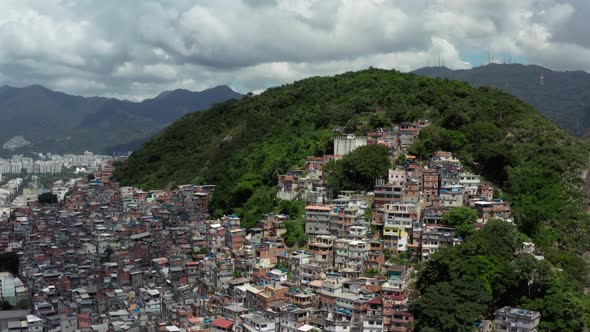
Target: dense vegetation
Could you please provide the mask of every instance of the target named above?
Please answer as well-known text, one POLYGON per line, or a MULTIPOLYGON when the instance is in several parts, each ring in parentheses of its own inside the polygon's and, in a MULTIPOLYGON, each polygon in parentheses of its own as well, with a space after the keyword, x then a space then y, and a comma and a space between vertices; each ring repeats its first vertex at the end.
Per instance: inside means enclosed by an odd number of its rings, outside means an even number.
POLYGON ((342 190, 370 191, 374 188, 376 180, 387 176, 388 170, 393 166, 389 158, 389 151, 384 145, 367 145, 358 148, 346 155, 340 160, 327 162, 322 171, 327 174, 327 184, 336 194, 342 190))
POLYGON ((41 204, 54 204, 58 202, 58 196, 50 192, 46 192, 39 195, 38 196, 38 202, 41 204))
MULTIPOLYGON (((0 146, 14 136, 24 136, 31 144, 15 151, 16 153, 41 152, 66 153, 90 151, 97 153, 125 152, 137 148, 148 138, 166 125, 189 112, 206 109, 215 103, 242 96, 224 85, 197 93, 185 90, 177 90, 165 92, 154 98, 138 102, 96 97, 86 98, 53 91, 38 85, 23 88, 0 87, 0 146)), ((0 148, 0 156, 10 155, 14 152, 0 148)))
POLYGON ((475 231, 475 223, 478 218, 478 214, 474 209, 467 207, 455 207, 450 210, 443 215, 443 223, 449 225, 455 226, 458 236, 465 238, 471 234, 475 231))
MULTIPOLYGON (((420 139, 412 148, 412 153, 425 159, 435 150, 448 150, 457 154, 468 167, 496 184, 504 198, 510 201, 519 230, 531 237, 554 266, 565 270, 565 275, 557 274, 560 278, 583 281, 585 270, 580 254, 590 248, 590 232, 581 172, 587 167, 588 147, 541 116, 536 110, 510 95, 491 88, 473 88, 464 83, 376 69, 329 77, 310 78, 282 87, 270 89, 261 95, 216 105, 208 111, 189 114, 150 140, 123 165, 119 165, 115 178, 121 182, 148 188, 157 188, 176 183, 205 182, 218 185, 210 208, 215 214, 238 212, 244 217, 245 226, 251 226, 260 215, 278 204, 273 195, 277 177, 291 166, 301 166, 306 156, 331 153, 334 127, 345 127, 346 131, 362 134, 374 128, 417 119, 429 119, 433 124, 420 133, 420 139)), ((478 290, 470 295, 482 302, 469 307, 469 319, 490 307, 495 295, 478 290)), ((488 291, 486 280, 448 278, 446 284, 433 281, 442 293, 455 289, 462 283, 479 284, 488 291)), ((341 177, 342 188, 360 188, 364 184, 348 177, 341 177)), ((491 278, 504 266, 501 260, 484 261, 494 273, 485 274, 491 278)), ((301 233, 301 223, 293 223, 291 234, 301 233)), ((467 241, 475 243, 487 233, 469 236, 467 241)), ((423 287, 425 301, 438 298, 423 287)), ((350 161, 351 167, 363 167, 355 161, 350 161)), ((511 261, 507 254, 503 261, 511 261)))
POLYGON ((482 86, 488 86, 498 88, 519 98, 532 105, 548 118, 553 120, 567 130, 577 135, 588 134, 590 127, 590 93, 590 74, 582 71, 572 71, 560 72, 534 65, 506 64, 491 64, 466 70, 452 70, 445 67, 428 67, 416 70, 416 74, 432 77, 438 77, 465 81, 477 87, 482 86), (543 85, 540 79, 543 74, 543 85))
POLYGON ((279 203, 278 209, 280 213, 288 214, 291 220, 285 223, 286 233, 284 236, 286 245, 291 246, 289 247, 296 246, 303 247, 306 243, 307 239, 305 233, 305 223, 304 216, 305 202, 300 200, 288 201, 284 200, 279 203))
POLYGON ((511 224, 501 221, 490 221, 481 231, 473 233, 463 244, 436 253, 420 272, 417 283, 419 289, 423 296, 414 303, 412 308, 416 316, 416 326, 418 331, 472 331, 476 322, 481 319, 492 316, 495 310, 504 306, 515 306, 541 312, 542 321, 540 326, 542 331, 581 331, 590 313, 581 301, 582 295, 577 287, 567 280, 566 276, 545 260, 537 260, 532 254, 517 254, 524 239, 511 224))
POLYGON ((16 252, 7 252, 3 253, 0 253, 0 272, 9 272, 15 275, 18 275, 19 271, 19 260, 18 256, 16 252))

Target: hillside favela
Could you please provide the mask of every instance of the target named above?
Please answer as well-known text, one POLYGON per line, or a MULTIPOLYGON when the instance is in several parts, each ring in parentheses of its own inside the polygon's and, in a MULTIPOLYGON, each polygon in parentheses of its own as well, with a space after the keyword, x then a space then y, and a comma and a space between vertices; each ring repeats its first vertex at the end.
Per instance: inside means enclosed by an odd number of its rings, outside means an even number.
POLYGON ((590 42, 587 0, 492 1, 268 0, 187 1, 177 0, 111 1, 2 0, 0 8, 0 332, 391 332, 590 332, 590 42))

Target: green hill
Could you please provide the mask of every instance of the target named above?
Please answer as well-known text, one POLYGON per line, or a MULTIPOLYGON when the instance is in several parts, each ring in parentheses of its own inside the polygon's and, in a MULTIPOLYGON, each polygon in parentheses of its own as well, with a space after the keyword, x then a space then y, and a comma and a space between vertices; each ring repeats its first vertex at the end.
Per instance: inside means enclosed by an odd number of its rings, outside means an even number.
POLYGON ((116 178, 123 183, 149 188, 160 188, 172 183, 178 184, 199 181, 218 185, 212 208, 227 211, 241 207, 261 188, 275 186, 278 174, 295 165, 301 165, 306 156, 331 152, 334 126, 344 126, 359 133, 384 124, 420 118, 429 118, 434 124, 423 132, 413 151, 426 158, 434 150, 442 149, 454 152, 471 167, 502 188, 513 203, 514 211, 522 230, 529 234, 544 234, 539 239, 566 249, 588 245, 587 230, 574 221, 587 215, 580 216, 586 197, 581 189, 583 184, 580 174, 587 164, 588 146, 565 132, 528 105, 507 94, 492 88, 473 88, 465 83, 374 69, 328 77, 316 77, 268 90, 264 94, 218 104, 207 111, 188 114, 152 138, 116 171, 116 178))
POLYGON ((115 174, 121 182, 149 188, 160 188, 172 182, 179 184, 200 180, 219 185, 217 206, 227 210, 242 206, 258 186, 274 186, 279 173, 294 165, 301 165, 306 156, 331 152, 334 126, 345 126, 357 132, 367 131, 373 126, 426 117, 435 124, 423 133, 421 142, 415 146, 415 152, 426 157, 436 149, 452 150, 471 166, 502 187, 515 201, 516 212, 525 204, 546 205, 537 211, 528 210, 522 221, 528 226, 555 217, 547 212, 559 196, 566 194, 564 185, 569 184, 568 190, 578 190, 579 174, 587 163, 587 146, 546 119, 536 110, 512 96, 491 88, 473 88, 464 83, 376 69, 329 77, 314 77, 269 90, 262 94, 216 105, 208 111, 188 114, 152 138, 115 174))
POLYGON ((575 135, 585 135, 590 128, 590 77, 589 73, 581 71, 555 71, 536 65, 506 64, 497 64, 493 63, 487 65, 465 70, 452 70, 445 67, 424 67, 413 72, 419 75, 464 81, 474 86, 488 86, 497 88, 513 95, 532 105, 544 115, 575 135))
MULTIPOLYGON (((406 120, 429 119, 433 124, 421 132, 420 139, 413 147, 411 152, 426 158, 435 150, 448 150, 457 154, 469 167, 495 183, 511 203, 518 227, 541 247, 547 260, 566 271, 568 292, 578 301, 580 295, 576 284, 584 279, 585 266, 579 255, 589 249, 590 234, 582 174, 588 163, 588 146, 543 117, 538 111, 513 96, 492 88, 474 88, 465 83, 371 68, 367 70, 330 77, 314 77, 269 90, 258 96, 250 96, 216 105, 207 111, 188 114, 152 138, 125 163, 118 167, 115 178, 127 185, 136 185, 146 189, 193 182, 204 182, 218 185, 210 208, 217 214, 232 211, 242 214, 248 226, 262 213, 273 209, 276 178, 291 166, 302 165, 304 157, 332 152, 333 127, 340 126, 360 134, 374 128, 406 120)), ((492 298, 490 286, 505 273, 518 273, 518 269, 511 267, 511 254, 495 255, 493 245, 481 246, 489 241, 503 241, 508 230, 493 228, 479 235, 460 251, 448 252, 460 262, 463 257, 487 264, 480 279, 486 277, 477 287, 484 295, 469 310, 469 317, 478 314, 479 310, 490 310, 498 303, 524 304, 530 307, 541 306, 545 303, 499 298, 511 293, 505 289, 492 298)), ((428 319, 437 319, 420 314, 447 292, 454 292, 465 283, 472 284, 472 280, 445 280, 440 276, 423 276, 419 279, 441 286, 429 291, 424 283, 418 286, 425 295, 415 309, 423 327, 442 328, 428 319)), ((548 292, 566 291, 553 284, 537 294, 542 300, 548 292)), ((449 262, 442 259, 447 251, 443 251, 434 261, 443 266, 449 262)), ((519 243, 511 241, 510 248, 516 248, 519 243)), ((555 309, 557 318, 563 309, 555 309)), ((511 287, 518 287, 519 278, 511 287)))

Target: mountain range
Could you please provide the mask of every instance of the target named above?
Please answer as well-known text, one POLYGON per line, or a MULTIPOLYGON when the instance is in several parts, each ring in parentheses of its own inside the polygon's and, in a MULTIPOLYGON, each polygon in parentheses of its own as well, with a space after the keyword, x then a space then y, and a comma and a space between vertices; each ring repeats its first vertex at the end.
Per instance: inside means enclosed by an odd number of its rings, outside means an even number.
MULTIPOLYGON (((197 92, 180 89, 162 92, 155 97, 138 102, 102 97, 81 97, 53 91, 38 84, 20 88, 6 86, 0 87, 0 156, 36 151, 43 152, 64 153, 90 151, 107 154, 134 150, 149 138, 169 124, 190 112, 208 109, 214 104, 243 96, 225 85, 197 92)), ((581 136, 588 132, 590 124, 590 74, 582 71, 554 71, 537 65, 505 64, 490 64, 466 70, 454 70, 444 67, 424 67, 413 72, 418 75, 464 81, 476 87, 483 86, 494 87, 509 93, 532 105, 544 115, 575 135, 581 136)))
POLYGON ((154 98, 136 102, 112 98, 76 96, 50 90, 40 85, 33 85, 20 88, 5 86, 0 88, 0 145, 6 142, 3 147, 15 147, 14 138, 22 137, 18 142, 31 143, 18 148, 0 148, 0 155, 9 155, 14 153, 41 152, 64 153, 82 152, 86 150, 98 153, 113 153, 133 150, 154 134, 175 120, 190 112, 207 109, 214 104, 234 98, 238 99, 243 96, 226 86, 219 86, 198 92, 180 89, 162 92, 154 98))
POLYGON ((444 67, 426 67, 413 71, 418 75, 464 81, 476 87, 483 86, 494 87, 518 97, 536 108, 544 115, 575 135, 581 136, 587 133, 590 128, 590 74, 583 71, 555 71, 536 65, 508 64, 499 64, 494 63, 465 70, 454 70, 444 67))

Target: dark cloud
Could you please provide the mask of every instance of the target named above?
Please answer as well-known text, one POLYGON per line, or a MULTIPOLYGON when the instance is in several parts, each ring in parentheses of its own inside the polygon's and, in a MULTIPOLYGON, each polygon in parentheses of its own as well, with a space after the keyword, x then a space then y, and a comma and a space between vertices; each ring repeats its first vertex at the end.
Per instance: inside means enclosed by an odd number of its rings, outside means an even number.
MULTIPOLYGON (((551 39, 554 42, 561 43, 565 42, 566 43, 577 44, 584 47, 590 47, 590 33, 588 33, 589 26, 588 23, 588 19, 590 16, 590 1, 586 0, 575 0, 568 3, 573 7, 573 12, 570 18, 565 22, 554 29, 551 39)), ((563 4, 567 6, 567 3, 563 4)))
POLYGON ((409 70, 426 65, 427 59, 444 58, 446 66, 464 68, 472 65, 459 51, 488 50, 497 54, 509 52, 520 58, 559 69, 590 69, 590 37, 584 33, 584 20, 590 12, 588 0, 496 0, 492 1, 434 0, 395 1, 391 0, 278 0, 274 1, 242 0, 219 0, 203 1, 177 0, 81 1, 3 0, 0 7, 0 84, 26 85, 36 83, 71 93, 136 98, 152 96, 163 90, 181 87, 196 90, 219 84, 228 84, 243 92, 260 89, 313 75, 325 75, 372 66, 409 70))

